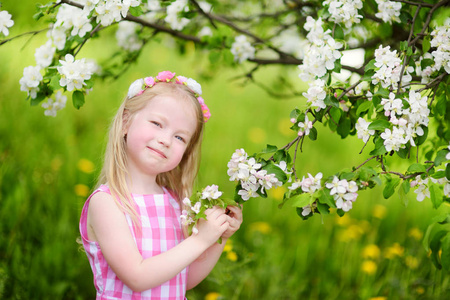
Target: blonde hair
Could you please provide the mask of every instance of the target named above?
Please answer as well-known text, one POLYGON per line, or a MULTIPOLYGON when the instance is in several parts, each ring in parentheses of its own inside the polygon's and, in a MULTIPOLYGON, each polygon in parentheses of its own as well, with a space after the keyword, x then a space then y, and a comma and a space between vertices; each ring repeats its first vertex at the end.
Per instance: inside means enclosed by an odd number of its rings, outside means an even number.
POLYGON ((131 98, 126 98, 123 102, 114 118, 109 131, 109 137, 105 152, 103 167, 99 177, 98 184, 107 184, 118 206, 122 211, 130 216, 136 226, 138 223, 139 217, 136 211, 126 179, 128 175, 127 164, 125 129, 132 121, 136 113, 142 109, 155 97, 161 95, 170 95, 180 101, 188 101, 194 105, 197 121, 197 127, 186 149, 182 159, 177 167, 170 171, 157 175, 156 182, 161 186, 168 188, 174 195, 177 201, 181 204, 180 200, 190 196, 197 174, 200 162, 201 143, 203 134, 204 124, 204 120, 201 107, 193 92, 184 85, 160 82, 153 87, 145 90, 142 94, 131 98))

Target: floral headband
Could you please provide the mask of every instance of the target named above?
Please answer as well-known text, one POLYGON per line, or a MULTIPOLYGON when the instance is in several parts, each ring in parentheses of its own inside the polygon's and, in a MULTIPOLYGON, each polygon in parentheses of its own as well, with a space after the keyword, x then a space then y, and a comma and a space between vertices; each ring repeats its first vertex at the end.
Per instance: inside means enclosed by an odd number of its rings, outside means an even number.
POLYGON ((201 96, 202 92, 201 85, 193 79, 182 76, 175 76, 175 73, 168 71, 161 71, 155 78, 151 77, 142 78, 135 81, 130 85, 127 95, 129 99, 142 94, 147 88, 153 87, 156 83, 163 82, 173 82, 177 84, 181 84, 187 86, 194 94, 201 106, 204 118, 204 122, 207 122, 211 115, 209 109, 201 96))

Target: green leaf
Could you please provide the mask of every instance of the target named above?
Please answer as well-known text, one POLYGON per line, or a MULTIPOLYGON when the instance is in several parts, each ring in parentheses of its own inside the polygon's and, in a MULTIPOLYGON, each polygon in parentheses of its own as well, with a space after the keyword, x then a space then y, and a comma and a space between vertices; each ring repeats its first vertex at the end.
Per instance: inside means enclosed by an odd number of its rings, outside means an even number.
POLYGON ((439 250, 441 249, 442 241, 441 241, 443 237, 447 235, 448 232, 444 230, 440 230, 440 231, 435 232, 431 239, 429 246, 429 247, 431 251, 431 255, 430 257, 436 268, 440 269, 442 268, 439 257, 439 250))
POLYGON ((430 37, 431 36, 427 35, 423 38, 422 43, 422 47, 423 53, 424 53, 428 52, 431 47, 430 41, 430 37))
POLYGON ((261 151, 261 153, 273 153, 277 151, 278 149, 277 147, 273 145, 267 144, 266 148, 261 151))
POLYGON ((340 117, 341 119, 342 111, 341 109, 336 107, 332 107, 329 112, 330 117, 332 118, 334 122, 339 123, 340 117))
POLYGON ((448 233, 441 241, 441 247, 442 251, 441 256, 441 262, 443 269, 447 271, 448 272, 450 272, 450 236, 448 233))
POLYGON ((290 116, 291 119, 296 119, 297 121, 298 116, 302 114, 302 112, 297 108, 295 108, 295 109, 291 111, 290 116))
POLYGON ((387 152, 385 146, 384 147, 384 142, 382 138, 378 137, 378 139, 376 139, 375 146, 375 147, 369 154, 374 156, 381 155, 385 154, 387 152))
POLYGON ((365 72, 369 71, 367 70, 372 70, 378 68, 375 65, 376 61, 377 60, 373 59, 372 60, 368 62, 364 69, 365 72))
POLYGON ((351 122, 349 118, 341 118, 339 125, 337 129, 337 133, 343 138, 347 137, 350 131, 351 127, 351 122))
POLYGON ((212 52, 211 50, 208 57, 211 64, 215 64, 220 60, 221 56, 221 52, 216 50, 212 50, 212 52))
POLYGON ((339 103, 337 99, 335 99, 337 98, 328 94, 327 95, 324 100, 324 103, 328 106, 333 106, 338 108, 339 107, 339 103))
POLYGON ((383 119, 379 119, 370 123, 368 127, 369 130, 378 130, 383 131, 387 128, 389 128, 391 124, 390 125, 389 121, 383 119))
POLYGON ((422 145, 427 139, 428 135, 428 127, 424 126, 419 126, 423 129, 424 133, 422 136, 418 136, 416 139, 416 146, 422 145))
POLYGON ((62 88, 60 84, 59 83, 60 79, 60 75, 58 74, 56 75, 54 75, 51 79, 49 85, 50 88, 54 91, 58 90, 58 89, 62 88))
POLYGON ((323 189, 321 191, 320 189, 318 200, 319 198, 319 202, 325 204, 329 206, 329 207, 336 208, 336 205, 334 200, 332 196, 323 189))
POLYGON ((356 114, 358 116, 363 112, 365 112, 370 109, 373 105, 372 101, 365 101, 359 105, 357 109, 356 114))
POLYGON ((280 168, 276 166, 272 163, 268 163, 267 165, 261 168, 261 169, 266 170, 268 174, 275 174, 275 176, 278 180, 283 182, 284 183, 287 179, 287 177, 284 171, 280 168))
POLYGON ((448 178, 446 179, 450 181, 450 164, 447 164, 446 166, 445 173, 445 177, 448 178))
POLYGON ((415 173, 419 172, 426 173, 426 169, 424 165, 417 163, 413 163, 415 164, 410 165, 407 171, 411 173, 415 173))
POLYGON ((308 193, 302 193, 302 194, 295 196, 291 199, 293 199, 292 206, 295 207, 303 207, 310 204, 312 201, 312 195, 308 193))
POLYGON ((328 205, 320 203, 317 203, 317 208, 319 212, 319 213, 323 215, 328 214, 330 213, 329 209, 330 207, 328 205))
POLYGON ((390 94, 389 90, 383 88, 379 88, 375 94, 373 95, 377 96, 381 96, 383 98, 389 98, 389 94, 390 94))
POLYGON ((440 150, 436 155, 436 157, 434 161, 434 164, 436 167, 443 163, 443 162, 447 160, 446 157, 446 156, 449 151, 447 150, 440 150))
POLYGON ((313 126, 310 130, 310 131, 309 135, 308 135, 311 140, 314 141, 317 139, 317 129, 314 127, 313 126))
POLYGON ((387 180, 386 185, 383 191, 383 196, 386 200, 387 199, 392 196, 392 195, 395 191, 395 189, 398 185, 400 183, 400 179, 398 178, 392 178, 387 180))
POLYGON ((73 92, 72 96, 72 100, 73 104, 76 109, 79 109, 84 105, 85 101, 85 97, 83 93, 83 92, 77 90, 73 92))
POLYGON ((443 194, 441 190, 436 185, 432 184, 430 184, 429 189, 430 194, 430 198, 434 208, 436 209, 440 207, 440 206, 443 202, 443 194))
MULTIPOLYGON (((434 179, 438 179, 446 177, 446 171, 442 170, 438 170, 440 171, 437 171, 430 176, 431 177, 434 179)), ((450 164, 447 166, 448 167, 450 164)))
POLYGON ((134 7, 130 7, 129 9, 129 13, 134 16, 137 17, 141 16, 144 13, 142 8, 141 6, 138 6, 134 7))
POLYGON ((341 26, 337 25, 335 28, 334 33, 334 39, 337 40, 337 39, 342 40, 344 39, 344 31, 341 26))

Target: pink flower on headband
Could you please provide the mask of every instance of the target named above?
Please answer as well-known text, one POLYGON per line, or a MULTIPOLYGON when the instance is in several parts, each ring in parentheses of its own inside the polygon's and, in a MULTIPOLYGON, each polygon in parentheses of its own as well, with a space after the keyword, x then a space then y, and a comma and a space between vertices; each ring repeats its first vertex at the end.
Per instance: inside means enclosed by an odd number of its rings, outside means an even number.
POLYGON ((201 104, 201 108, 203 113, 204 119, 205 124, 209 119, 211 116, 211 114, 209 108, 205 105, 207 104, 201 104))
POLYGON ((164 81, 169 82, 175 75, 176 74, 169 71, 162 71, 155 77, 160 81, 164 81))
POLYGON ((151 76, 136 80, 130 85, 127 96, 128 96, 128 99, 141 95, 145 90, 154 86, 159 82, 173 83, 187 86, 194 94, 201 107, 202 112, 204 117, 204 121, 207 122, 211 115, 210 111, 206 104, 204 100, 200 95, 202 94, 202 90, 201 86, 198 82, 193 79, 182 76, 176 76, 175 78, 175 73, 168 71, 162 71, 155 77, 151 77, 151 76))
POLYGON ((205 105, 204 99, 203 98, 199 96, 198 98, 197 96, 197 99, 201 105, 205 105))
POLYGON ((176 83, 179 84, 185 84, 187 81, 189 79, 183 76, 177 76, 176 79, 176 83))
POLYGON ((155 83, 155 81, 153 77, 146 77, 145 79, 144 77, 144 82, 146 86, 150 87, 154 87, 153 86, 155 83))

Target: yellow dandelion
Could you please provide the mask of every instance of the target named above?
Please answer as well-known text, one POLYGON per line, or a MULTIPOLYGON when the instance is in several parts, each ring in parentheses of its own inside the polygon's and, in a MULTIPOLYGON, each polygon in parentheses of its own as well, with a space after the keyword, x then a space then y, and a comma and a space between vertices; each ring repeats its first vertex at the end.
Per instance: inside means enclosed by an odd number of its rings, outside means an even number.
POLYGON ((89 187, 83 184, 76 184, 74 188, 75 193, 76 195, 81 197, 85 197, 89 195, 89 187))
POLYGON ((61 169, 62 164, 63 164, 61 159, 57 157, 55 158, 51 161, 51 167, 53 171, 59 171, 60 167, 61 169))
POLYGON ((357 225, 350 225, 349 227, 345 229, 340 231, 338 234, 338 239, 341 241, 345 242, 355 240, 359 240, 364 232, 363 228, 357 225))
POLYGON ((415 291, 416 291, 417 294, 421 295, 425 293, 425 289, 421 286, 420 286, 418 287, 417 287, 415 291))
POLYGON ((279 187, 277 187, 269 190, 268 192, 268 196, 271 198, 276 199, 274 200, 280 201, 282 200, 284 195, 286 191, 286 188, 283 186, 279 187))
POLYGON ((250 128, 248 132, 248 137, 250 141, 256 144, 260 144, 264 142, 266 139, 266 133, 262 128, 254 127, 252 128, 250 128))
POLYGON ((352 223, 352 219, 350 218, 348 214, 343 215, 345 216, 339 217, 337 214, 335 220, 336 224, 344 227, 350 225, 352 223))
POLYGON ((404 252, 404 248, 397 243, 394 243, 392 246, 387 248, 384 256, 389 259, 392 259, 396 257, 400 257, 403 256, 404 252))
POLYGON ((374 244, 370 244, 365 247, 362 252, 362 256, 363 258, 376 259, 380 256, 380 250, 378 246, 374 244))
POLYGON ((79 160, 77 165, 79 170, 85 173, 92 173, 95 169, 95 165, 90 160, 82 158, 82 159, 79 160))
POLYGON ((370 260, 364 260, 361 266, 361 270, 365 273, 369 275, 373 275, 377 271, 377 267, 376 263, 370 260))
POLYGON ((419 266, 419 262, 417 258, 412 256, 406 256, 405 259, 405 264, 411 269, 415 269, 419 266))
POLYGON ((278 129, 281 134, 285 136, 292 136, 293 132, 294 133, 290 128, 293 124, 294 123, 291 123, 289 119, 285 118, 283 118, 279 121, 278 125, 278 129))
POLYGON ((229 260, 234 262, 237 261, 238 257, 236 253, 237 252, 232 251, 228 251, 230 252, 227 252, 226 258, 229 260))
POLYGON ((378 297, 372 297, 368 299, 370 300, 387 300, 387 297, 381 296, 376 296, 378 297))
POLYGON ((215 292, 211 292, 207 294, 206 294, 204 299, 207 300, 215 300, 220 299, 221 295, 219 293, 215 292))
POLYGON ((381 205, 375 205, 373 209, 372 214, 375 218, 381 219, 385 218, 386 214, 387 214, 387 210, 385 206, 381 205))
POLYGON ((228 239, 224 247, 224 252, 228 252, 232 250, 233 249, 232 240, 228 239))
POLYGON ((262 233, 263 234, 267 234, 271 232, 272 230, 272 229, 269 223, 265 222, 255 222, 251 224, 250 225, 250 230, 253 231, 257 231, 262 233))
POLYGON ((420 241, 421 240, 423 236, 423 232, 420 229, 416 228, 412 228, 411 230, 410 228, 408 235, 418 241, 420 241))

